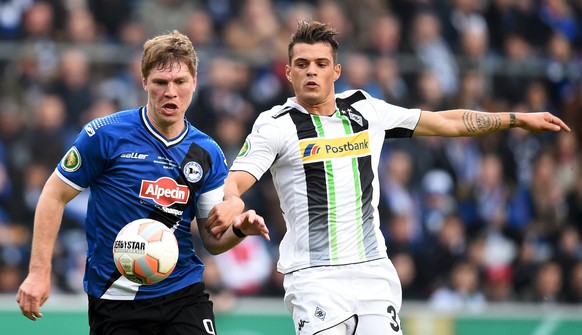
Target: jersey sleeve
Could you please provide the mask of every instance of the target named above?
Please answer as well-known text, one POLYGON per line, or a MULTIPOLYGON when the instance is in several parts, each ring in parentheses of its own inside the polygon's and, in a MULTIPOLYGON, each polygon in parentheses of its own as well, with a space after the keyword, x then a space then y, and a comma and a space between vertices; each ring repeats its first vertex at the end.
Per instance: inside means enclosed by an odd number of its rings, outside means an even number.
MULTIPOLYGON (((386 131, 393 130, 403 130, 399 133, 405 134, 404 137, 410 137, 420 119, 421 111, 420 109, 410 109, 390 104, 382 100, 374 98, 364 91, 364 93, 367 99, 371 103, 378 114, 378 118, 379 122, 386 131)), ((389 136, 392 137, 403 137, 401 136, 389 136)))
POLYGON ((105 168, 108 160, 107 149, 111 140, 107 133, 102 129, 96 131, 89 122, 78 135, 73 145, 67 152, 56 169, 57 174, 61 179, 72 187, 80 191, 89 187, 93 180, 99 176, 105 168))
POLYGON ((197 208, 197 218, 207 218, 210 211, 214 206, 223 200, 224 196, 224 181, 228 173, 228 168, 224 154, 217 143, 209 138, 207 144, 205 147, 211 160, 209 169, 196 204, 197 208))
POLYGON ((259 180, 262 176, 270 167, 277 156, 281 135, 281 131, 275 124, 272 117, 267 113, 262 113, 257 119, 254 124, 251 132, 247 137, 242 148, 233 163, 230 169, 232 171, 245 171, 249 173, 259 180))

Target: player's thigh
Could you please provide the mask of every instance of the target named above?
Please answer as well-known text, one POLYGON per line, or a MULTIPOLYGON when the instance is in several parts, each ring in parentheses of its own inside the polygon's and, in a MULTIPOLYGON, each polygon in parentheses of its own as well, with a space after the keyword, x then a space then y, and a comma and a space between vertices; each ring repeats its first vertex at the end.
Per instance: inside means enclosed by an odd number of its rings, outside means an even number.
POLYGON ((346 326, 343 322, 331 328, 320 331, 315 333, 317 335, 348 335, 346 326))
POLYGON ((381 315, 361 315, 358 317, 355 335, 391 335, 402 334, 401 322, 395 311, 393 314, 381 315))
POLYGON ((209 300, 208 296, 205 292, 205 287, 202 282, 184 289, 169 296, 164 300, 162 308, 166 317, 164 320, 163 335, 216 335, 215 318, 213 310, 213 303, 209 300))
POLYGON ((208 301, 209 302, 199 302, 183 306, 181 312, 164 327, 163 335, 216 335, 215 319, 214 315, 212 302, 208 301))

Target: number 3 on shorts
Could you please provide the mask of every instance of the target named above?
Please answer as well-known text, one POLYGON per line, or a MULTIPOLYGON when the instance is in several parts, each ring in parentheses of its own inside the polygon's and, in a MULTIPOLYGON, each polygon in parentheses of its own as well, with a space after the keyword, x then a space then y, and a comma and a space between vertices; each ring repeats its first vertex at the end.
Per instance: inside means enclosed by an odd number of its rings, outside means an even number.
POLYGON ((389 313, 391 317, 393 322, 390 322, 390 325, 392 329, 396 332, 397 332, 400 330, 400 326, 398 322, 398 316, 395 308, 391 305, 387 308, 388 315, 389 313))

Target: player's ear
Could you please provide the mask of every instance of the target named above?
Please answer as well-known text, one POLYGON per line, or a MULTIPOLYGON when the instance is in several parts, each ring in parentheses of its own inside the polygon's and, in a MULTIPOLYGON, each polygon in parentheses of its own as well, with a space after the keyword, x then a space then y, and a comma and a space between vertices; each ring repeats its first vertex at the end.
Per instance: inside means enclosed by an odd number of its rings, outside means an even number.
POLYGON ((291 82, 291 76, 290 71, 291 73, 291 67, 288 65, 285 66, 285 71, 286 77, 289 82, 291 82))
POLYGON ((145 91, 147 92, 146 78, 142 76, 142 86, 144 90, 145 91))
POLYGON ((341 72, 341 64, 336 64, 334 70, 334 81, 335 81, 340 78, 341 72))

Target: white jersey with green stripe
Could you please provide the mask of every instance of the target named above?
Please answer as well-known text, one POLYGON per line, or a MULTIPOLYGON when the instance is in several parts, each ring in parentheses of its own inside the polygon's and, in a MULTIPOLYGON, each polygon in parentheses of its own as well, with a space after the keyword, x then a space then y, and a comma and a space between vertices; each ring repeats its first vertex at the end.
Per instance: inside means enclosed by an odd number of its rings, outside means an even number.
POLYGON ((286 273, 309 267, 354 264, 387 257, 385 241, 379 227, 380 217, 377 209, 379 200, 378 164, 385 138, 411 137, 420 117, 420 110, 402 108, 372 97, 362 90, 351 90, 335 95, 336 111, 332 116, 321 116, 310 114, 291 97, 286 102, 260 114, 232 166, 230 171, 246 171, 259 180, 266 171, 270 170, 280 203, 287 230, 280 244, 280 256, 277 267, 279 272, 286 273))

